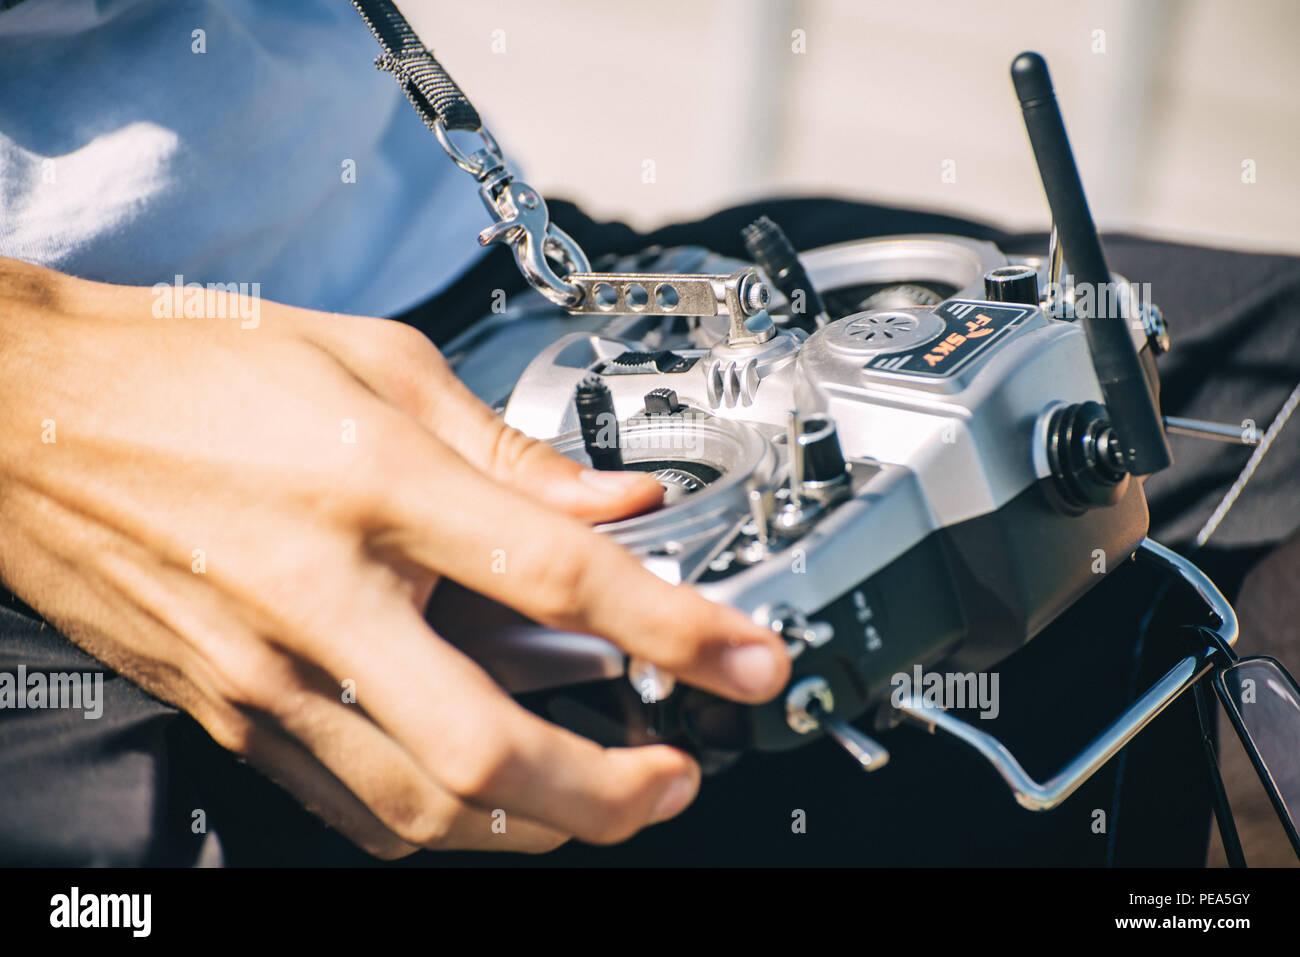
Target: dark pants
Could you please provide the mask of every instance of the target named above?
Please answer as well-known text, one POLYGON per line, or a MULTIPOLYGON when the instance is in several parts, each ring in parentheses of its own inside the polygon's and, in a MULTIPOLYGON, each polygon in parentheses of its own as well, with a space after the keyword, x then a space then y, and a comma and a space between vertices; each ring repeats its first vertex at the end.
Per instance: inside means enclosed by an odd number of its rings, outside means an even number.
MULTIPOLYGON (((1210 825, 1209 793, 1191 698, 1186 695, 1057 811, 1038 815, 1020 809, 993 771, 964 746, 905 727, 885 736, 892 763, 868 778, 827 741, 781 755, 753 755, 708 781, 688 813, 612 849, 571 845, 543 858, 461 854, 419 854, 406 864, 569 864, 1198 865, 1204 861, 1210 825), (791 828, 797 811, 803 811, 804 833, 791 828)), ((260 775, 216 747, 190 718, 107 672, 103 718, 85 721, 79 711, 0 711, 0 862, 83 863, 363 863, 369 860, 260 775), (205 813, 207 837, 191 827, 197 808, 205 813)), ((1113 270, 1148 283, 1171 323, 1175 350, 1161 360, 1164 412, 1265 427, 1300 377, 1300 259, 1219 251, 1114 236, 1105 242, 1113 270)), ((1001 714, 980 726, 1000 737, 1039 780, 1051 775, 1183 651, 1170 624, 1188 611, 1173 592, 1152 612, 1156 583, 1140 565, 1120 568, 1000 669, 1001 714)), ((907 232, 955 233, 992 240, 1007 250, 1043 251, 1044 236, 1015 236, 949 217, 828 200, 784 200, 759 203, 642 236, 619 224, 596 224, 567 203, 552 203, 553 217, 593 255, 632 252, 651 244, 695 244, 743 258, 739 228, 762 212, 779 221, 800 249, 868 236, 907 232)), ((1195 557, 1232 601, 1247 573, 1300 527, 1300 495, 1296 494, 1300 422, 1283 433, 1211 543, 1195 557)), ((1148 481, 1152 537, 1184 551, 1251 453, 1247 448, 1174 438, 1175 468, 1148 481)), ((14 600, 0 610, 0 671, 88 671, 102 668, 14 600)), ((514 290, 522 283, 506 250, 496 249, 450 290, 403 317, 443 342, 483 312, 484 289, 514 290)), ((1300 619, 1297 589, 1254 621, 1266 631, 1300 619)), ((1280 656, 1294 668, 1300 665, 1299 648, 1280 656)), ((1253 636, 1246 630, 1238 648, 1249 654, 1253 636)))

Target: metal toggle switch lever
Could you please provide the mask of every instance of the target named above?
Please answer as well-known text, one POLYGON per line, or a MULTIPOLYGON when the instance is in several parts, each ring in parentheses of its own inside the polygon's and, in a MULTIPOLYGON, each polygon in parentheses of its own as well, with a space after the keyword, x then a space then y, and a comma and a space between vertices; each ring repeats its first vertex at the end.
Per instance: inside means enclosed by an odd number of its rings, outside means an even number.
POLYGON ((875 771, 888 763, 889 753, 883 746, 845 721, 833 716, 834 699, 828 682, 819 676, 812 676, 801 680, 792 687, 786 698, 787 721, 793 729, 803 735, 821 726, 867 772, 875 771))
POLYGON ((889 753, 884 747, 846 722, 833 718, 828 715, 820 715, 818 720, 826 730, 849 755, 854 758, 865 771, 869 772, 879 769, 889 762, 889 753))
POLYGON ((763 606, 755 614, 755 620, 765 623, 786 640, 788 654, 793 660, 809 648, 819 648, 828 643, 834 636, 834 629, 829 623, 822 621, 809 622, 806 616, 796 608, 784 603, 778 603, 773 605, 763 606))

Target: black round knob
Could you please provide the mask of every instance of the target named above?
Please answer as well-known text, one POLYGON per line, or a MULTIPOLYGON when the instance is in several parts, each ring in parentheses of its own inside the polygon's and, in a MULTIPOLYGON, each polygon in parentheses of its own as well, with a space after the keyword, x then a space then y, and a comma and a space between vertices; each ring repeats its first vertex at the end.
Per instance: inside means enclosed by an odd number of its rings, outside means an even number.
POLYGON ((985 274, 984 281, 986 299, 997 302, 1039 305, 1039 293, 1036 268, 1026 265, 1009 265, 995 268, 985 274))
POLYGON ((1128 463, 1103 406, 1093 400, 1058 408, 1050 417, 1047 429, 1047 452, 1058 502, 1071 512, 1114 505, 1121 499, 1128 487, 1128 463))
POLYGON ((834 422, 827 416, 816 415, 800 420, 800 430, 796 440, 799 447, 795 451, 802 465, 801 474, 803 482, 830 482, 846 475, 846 467, 834 422))

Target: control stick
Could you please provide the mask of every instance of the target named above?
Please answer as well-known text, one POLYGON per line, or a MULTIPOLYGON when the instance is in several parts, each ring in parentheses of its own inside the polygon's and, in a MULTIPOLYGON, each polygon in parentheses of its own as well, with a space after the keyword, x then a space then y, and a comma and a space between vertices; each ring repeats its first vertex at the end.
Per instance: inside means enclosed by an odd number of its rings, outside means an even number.
POLYGON ((615 414, 611 392, 599 375, 593 373, 585 376, 576 388, 575 402, 583 442, 593 468, 603 471, 623 470, 624 466, 620 446, 618 421, 615 414))
POLYGON ((811 333, 829 321, 823 301, 813 285, 792 244, 782 229, 766 215, 761 217, 742 229, 742 238, 749 254, 791 305, 790 323, 811 333))

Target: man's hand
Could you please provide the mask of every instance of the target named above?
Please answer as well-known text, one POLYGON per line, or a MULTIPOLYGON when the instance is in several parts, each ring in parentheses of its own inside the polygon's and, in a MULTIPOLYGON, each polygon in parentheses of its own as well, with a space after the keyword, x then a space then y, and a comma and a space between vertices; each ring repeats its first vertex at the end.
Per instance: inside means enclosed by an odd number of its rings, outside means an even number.
POLYGON ((375 855, 394 858, 420 847, 543 851, 570 838, 613 843, 685 809, 698 789, 699 769, 687 755, 665 746, 605 750, 518 707, 479 667, 432 632, 421 615, 437 580, 443 575, 548 625, 599 634, 695 685, 747 703, 767 700, 784 685, 789 666, 778 638, 743 615, 661 581, 586 524, 652 508, 661 490, 647 475, 592 472, 506 426, 460 384, 427 338, 397 322, 317 313, 261 301, 258 327, 243 329, 232 301, 228 318, 154 318, 152 290, 88 283, 13 261, 0 261, 0 579, 88 652, 195 717, 218 742, 267 772, 316 813, 375 855), (497 808, 508 815, 505 834, 492 832, 497 808))

